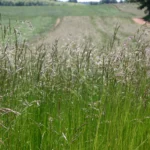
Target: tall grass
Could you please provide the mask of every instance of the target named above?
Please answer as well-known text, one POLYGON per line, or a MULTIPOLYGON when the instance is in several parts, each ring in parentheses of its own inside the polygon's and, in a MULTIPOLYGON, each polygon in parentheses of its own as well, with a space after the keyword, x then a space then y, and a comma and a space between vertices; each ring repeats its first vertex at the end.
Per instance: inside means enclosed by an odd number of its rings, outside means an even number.
POLYGON ((0 126, 0 149, 15 150, 70 150, 89 150, 112 149, 124 150, 128 149, 143 150, 149 149, 150 145, 150 105, 149 101, 150 97, 150 88, 148 72, 149 66, 149 57, 146 49, 150 46, 142 39, 145 34, 140 30, 134 35, 123 42, 116 39, 118 27, 116 29, 113 38, 105 46, 97 47, 92 43, 91 39, 85 39, 80 43, 71 42, 59 48, 57 39, 52 46, 45 45, 41 45, 35 48, 24 41, 18 42, 16 30, 11 28, 11 26, 5 26, 1 25, 2 39, 0 46, 0 126), (10 42, 12 35, 14 41, 10 42))

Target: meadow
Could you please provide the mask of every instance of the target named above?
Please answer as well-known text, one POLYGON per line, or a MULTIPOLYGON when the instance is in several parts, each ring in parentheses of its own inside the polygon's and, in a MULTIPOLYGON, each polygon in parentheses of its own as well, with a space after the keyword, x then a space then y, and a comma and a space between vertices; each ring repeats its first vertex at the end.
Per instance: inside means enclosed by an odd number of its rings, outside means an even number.
MULTIPOLYGON (((22 32, 27 39, 30 38, 30 39, 39 35, 47 32, 51 30, 55 23, 57 19, 58 18, 62 18, 68 16, 86 16, 91 17, 95 16, 100 17, 121 17, 126 19, 130 18, 134 15, 132 14, 126 13, 122 13, 112 5, 105 5, 105 4, 97 6, 92 6, 80 5, 74 4, 76 5, 70 4, 63 5, 45 6, 34 6, 28 7, 24 6, 20 7, 13 6, 4 6, 0 7, 0 12, 2 16, 3 24, 8 24, 9 22, 9 18, 11 21, 11 25, 19 28, 20 32, 22 32), (31 24, 32 26, 29 25, 31 24), (34 28, 29 28, 32 27, 34 28)), ((112 28, 114 27, 109 27, 112 28)))
POLYGON ((77 6, 63 5, 63 6, 0 7, 1 18, 0 23, 0 31, 1 35, 0 48, 0 149, 3 150, 97 150, 146 150, 150 148, 150 77, 150 72, 149 33, 149 26, 141 26, 133 22, 131 19, 137 15, 129 12, 122 12, 113 5, 88 6, 82 5, 77 6), (81 41, 71 40, 83 29, 81 41), (60 24, 55 28, 57 18, 61 19, 60 24), (65 40, 55 38, 55 33, 59 38, 60 34, 65 40), (103 39, 98 40, 99 44, 95 42, 95 37, 103 39), (83 32, 88 32, 85 38, 83 32), (73 29, 72 36, 68 36, 73 29), (53 36, 52 44, 49 42, 53 36), (39 37, 42 36, 46 42, 39 37), (89 33, 93 35, 88 37, 89 33))

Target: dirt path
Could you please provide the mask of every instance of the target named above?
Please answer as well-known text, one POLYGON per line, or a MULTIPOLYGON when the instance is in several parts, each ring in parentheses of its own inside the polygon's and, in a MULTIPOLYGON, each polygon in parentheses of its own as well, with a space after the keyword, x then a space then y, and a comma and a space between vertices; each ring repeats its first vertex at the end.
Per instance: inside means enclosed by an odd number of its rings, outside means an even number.
POLYGON ((133 21, 141 25, 147 24, 145 25, 150 25, 150 22, 144 21, 143 19, 139 18, 133 18, 133 21))

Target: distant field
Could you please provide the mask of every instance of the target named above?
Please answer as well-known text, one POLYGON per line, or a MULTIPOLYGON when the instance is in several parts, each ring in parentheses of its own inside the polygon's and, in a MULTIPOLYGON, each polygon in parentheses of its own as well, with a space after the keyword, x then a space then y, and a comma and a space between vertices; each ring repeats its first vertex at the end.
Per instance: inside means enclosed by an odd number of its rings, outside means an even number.
POLYGON ((86 5, 73 5, 51 6, 41 6, 23 7, 0 7, 0 13, 6 16, 7 17, 14 17, 19 19, 21 18, 25 18, 39 16, 91 16, 95 15, 100 16, 112 16, 127 17, 132 16, 132 14, 126 13, 122 13, 112 5, 109 5, 103 4, 101 5, 94 6, 86 5))
POLYGON ((2 21, 7 24, 8 23, 8 19, 10 19, 12 24, 16 26, 16 20, 19 21, 27 21, 31 22, 32 26, 33 26, 33 30, 29 30, 27 26, 26 28, 25 25, 20 23, 18 24, 21 29, 25 34, 26 32, 26 37, 29 38, 34 37, 41 33, 43 33, 50 30, 54 25, 56 21, 57 18, 62 18, 66 16, 87 16, 110 17, 114 17, 129 18, 133 16, 133 14, 127 13, 122 13, 112 5, 102 5, 96 6, 76 5, 65 5, 59 6, 55 5, 57 6, 43 6, 21 7, 11 7, 9 6, 5 7, 0 7, 0 12, 2 16, 2 21))
POLYGON ((63 3, 59 3, 55 2, 53 6, 20 6, 22 7, 16 6, 6 6, 0 7, 0 12, 2 16, 2 22, 7 25, 10 19, 12 26, 18 27, 18 29, 22 34, 23 38, 29 39, 33 39, 47 35, 44 40, 45 43, 54 42, 55 39, 60 39, 61 42, 69 38, 71 40, 81 39, 89 36, 97 42, 101 41, 105 41, 112 36, 116 24, 120 25, 120 38, 126 37, 131 35, 135 33, 140 26, 132 21, 132 18, 145 16, 144 15, 143 11, 137 9, 138 4, 103 4, 95 6, 85 5, 79 4, 63 3), (56 29, 56 23, 59 18, 58 26, 60 27, 56 29), (71 37, 68 35, 73 35, 71 37))

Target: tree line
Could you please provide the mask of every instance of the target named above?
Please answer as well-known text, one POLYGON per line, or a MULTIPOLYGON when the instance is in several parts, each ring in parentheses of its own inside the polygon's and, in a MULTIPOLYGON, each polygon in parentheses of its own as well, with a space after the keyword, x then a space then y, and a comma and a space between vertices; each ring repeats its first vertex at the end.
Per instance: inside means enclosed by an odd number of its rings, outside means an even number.
POLYGON ((48 5, 48 2, 43 2, 45 1, 41 2, 43 1, 15 1, 9 0, 11 1, 7 0, 9 1, 4 0, 0 0, 0 6, 43 6, 48 5))
MULTIPOLYGON (((12 0, 0 0, 0 6, 41 6, 50 5, 50 3, 51 5, 50 1, 41 1, 43 0, 39 1, 33 0, 28 1, 24 0, 20 0, 16 1, 12 0)), ((100 2, 96 2, 98 3, 92 2, 89 4, 93 5, 91 4, 95 5, 93 4, 108 3, 117 3, 117 0, 103 0, 100 2)), ((75 2, 76 4, 77 0, 69 0, 69 2, 75 2)), ((52 0, 51 2, 54 1, 58 1, 56 0, 52 0)), ((122 0, 121 2, 123 2, 122 0)))

